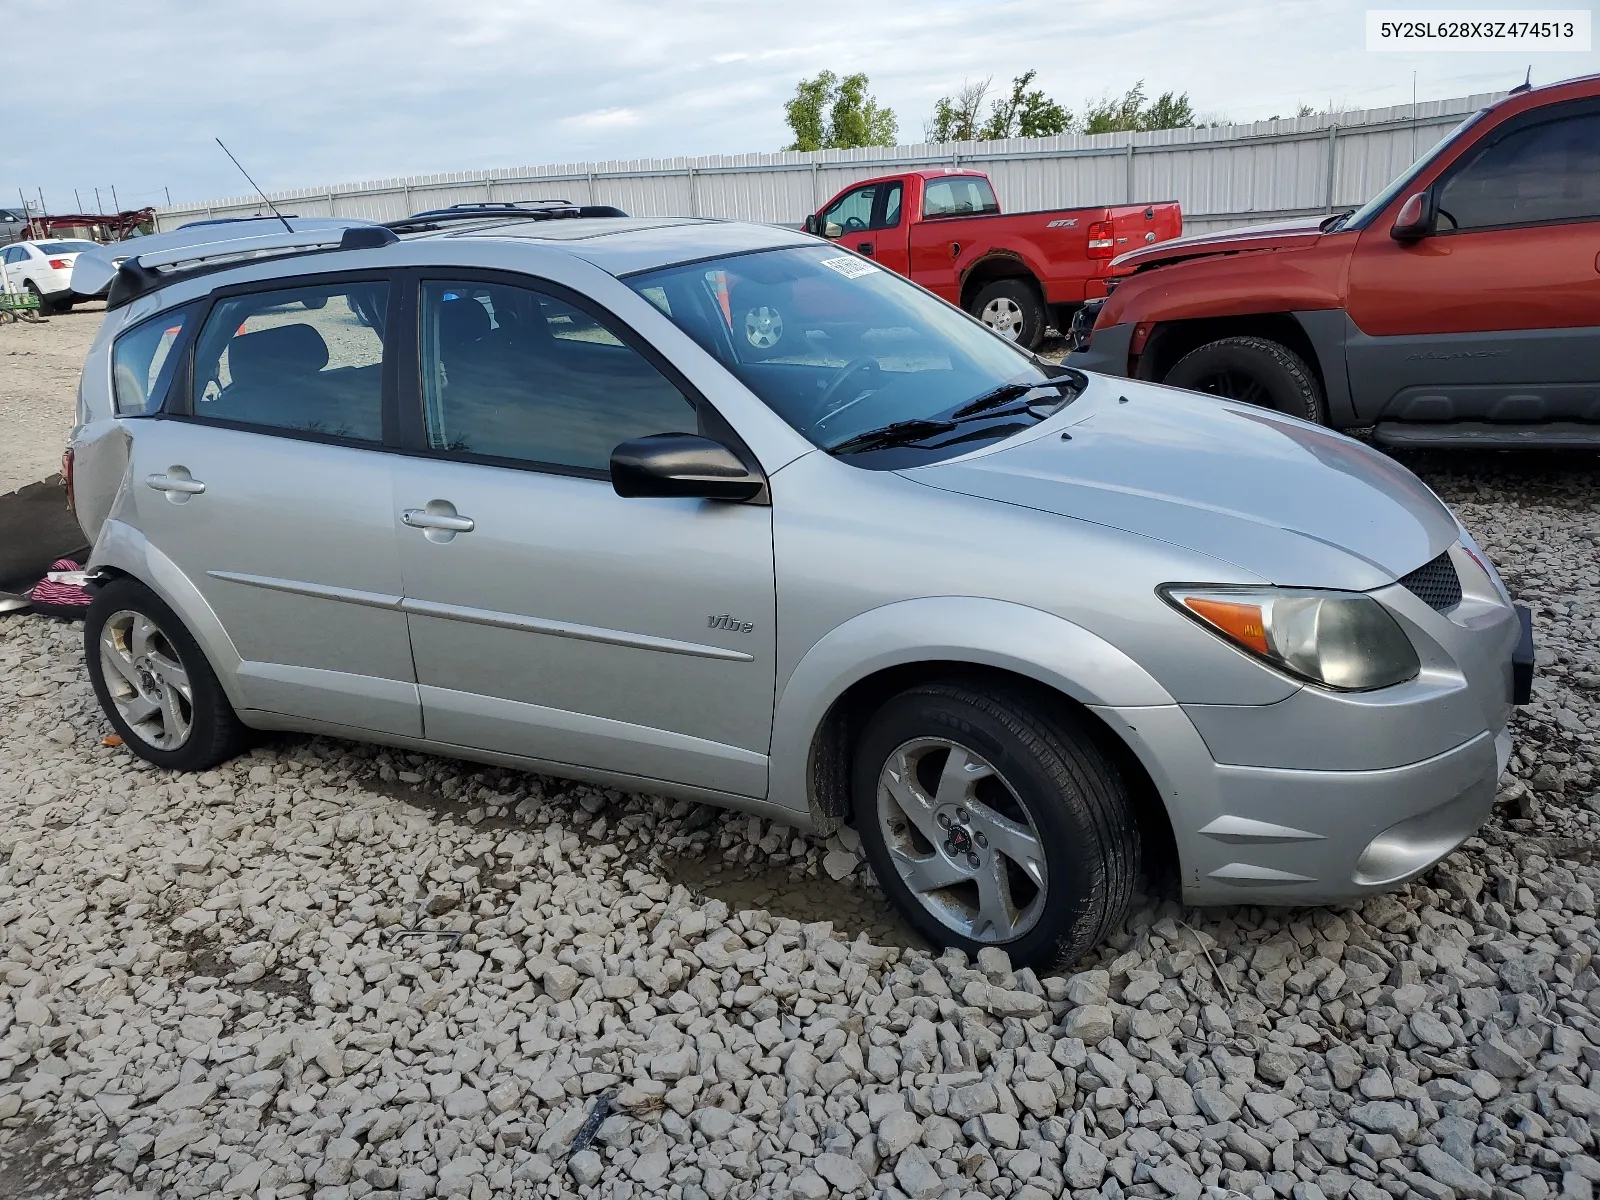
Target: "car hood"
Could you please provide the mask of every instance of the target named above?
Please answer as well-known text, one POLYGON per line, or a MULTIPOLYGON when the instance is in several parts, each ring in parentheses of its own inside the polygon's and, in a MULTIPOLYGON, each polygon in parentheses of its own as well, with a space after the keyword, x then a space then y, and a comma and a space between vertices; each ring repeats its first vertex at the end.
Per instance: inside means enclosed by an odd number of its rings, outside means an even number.
POLYGON ((1110 265, 1111 272, 1119 275, 1160 262, 1169 262, 1219 253, 1309 247, 1323 236, 1321 224, 1329 219, 1326 214, 1277 222, 1184 236, 1132 250, 1113 259, 1110 265))
POLYGON ((1033 430, 967 456, 900 472, 906 477, 940 489, 1081 519, 1177 545, 1232 564, 1263 581, 1284 586, 1313 586, 1368 590, 1386 585, 1442 553, 1461 536, 1455 518, 1421 481, 1399 464, 1355 440, 1267 410, 1157 385, 1093 376, 1086 394, 1033 430))

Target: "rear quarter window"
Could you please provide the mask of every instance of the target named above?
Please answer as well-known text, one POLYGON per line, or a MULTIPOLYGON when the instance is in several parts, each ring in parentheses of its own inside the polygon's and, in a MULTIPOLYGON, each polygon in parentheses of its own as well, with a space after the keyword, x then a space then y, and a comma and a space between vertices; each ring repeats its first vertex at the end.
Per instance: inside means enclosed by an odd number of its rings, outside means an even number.
POLYGON ((174 352, 183 340, 194 319, 194 307, 169 311, 149 319, 124 333, 115 342, 112 353, 113 387, 117 413, 121 416, 142 416, 159 411, 180 356, 174 352))

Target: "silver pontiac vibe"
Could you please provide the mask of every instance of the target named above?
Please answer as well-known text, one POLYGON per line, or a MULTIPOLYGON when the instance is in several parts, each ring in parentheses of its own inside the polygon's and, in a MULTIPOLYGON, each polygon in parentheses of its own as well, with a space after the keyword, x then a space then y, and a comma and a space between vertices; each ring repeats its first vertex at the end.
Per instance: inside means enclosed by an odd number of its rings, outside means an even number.
POLYGON ((1262 408, 1047 364, 874 262, 792 231, 731 222, 603 217, 549 209, 534 213, 446 213, 384 227, 347 221, 237 222, 145 238, 121 270, 83 255, 84 287, 112 276, 109 313, 84 369, 73 449, 76 500, 98 589, 85 626, 88 670, 108 718, 132 750, 164 768, 202 770, 241 750, 248 727, 349 737, 725 805, 818 833, 853 823, 876 876, 914 925, 939 944, 1005 947, 1017 963, 1070 961, 1122 920, 1138 874, 1170 868, 1186 903, 1315 904, 1392 888, 1432 866, 1486 819, 1506 757, 1513 692, 1529 685, 1527 627, 1492 567, 1451 513, 1410 472, 1355 441, 1262 408))

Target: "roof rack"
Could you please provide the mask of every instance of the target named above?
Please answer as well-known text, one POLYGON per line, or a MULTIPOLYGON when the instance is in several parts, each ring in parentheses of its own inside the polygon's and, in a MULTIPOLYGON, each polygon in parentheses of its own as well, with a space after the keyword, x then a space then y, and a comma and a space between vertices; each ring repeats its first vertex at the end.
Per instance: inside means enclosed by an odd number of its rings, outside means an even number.
POLYGON ((565 199, 521 202, 471 202, 420 212, 405 218, 385 223, 387 228, 399 231, 414 231, 437 227, 443 223, 462 220, 478 220, 497 217, 536 220, 628 217, 625 211, 610 205, 575 205, 565 199))
MULTIPOLYGON (((117 308, 176 280, 223 269, 254 259, 307 253, 374 249, 399 241, 396 233, 387 227, 364 221, 340 221, 313 219, 299 229, 233 236, 236 230, 210 227, 211 238, 192 226, 147 240, 159 242, 115 265, 111 262, 84 264, 91 271, 97 266, 115 271, 107 296, 107 310, 117 308)), ((85 253, 80 260, 96 257, 85 253)), ((274 227, 280 222, 271 218, 274 227)))

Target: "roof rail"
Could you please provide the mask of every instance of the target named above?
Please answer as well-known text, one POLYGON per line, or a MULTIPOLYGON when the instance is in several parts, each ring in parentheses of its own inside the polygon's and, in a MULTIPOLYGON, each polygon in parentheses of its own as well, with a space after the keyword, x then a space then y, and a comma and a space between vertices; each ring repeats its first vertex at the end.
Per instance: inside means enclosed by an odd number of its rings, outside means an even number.
POLYGON ((609 205, 575 205, 566 200, 542 200, 525 202, 471 202, 420 212, 405 218, 385 223, 392 230, 414 231, 437 226, 446 222, 465 220, 479 220, 498 217, 537 220, 628 217, 625 211, 609 205))
POLYGON ((139 251, 118 264, 86 251, 74 265, 75 278, 79 269, 100 275, 94 291, 111 279, 106 303, 109 311, 176 280, 223 269, 254 259, 309 253, 378 248, 399 240, 394 230, 366 220, 312 219, 300 221, 300 227, 284 233, 277 218, 260 222, 273 232, 244 232, 239 226, 253 222, 243 221, 198 228, 193 226, 139 240, 139 251))

